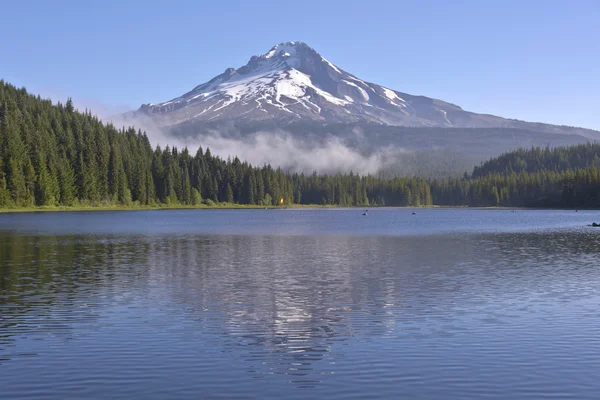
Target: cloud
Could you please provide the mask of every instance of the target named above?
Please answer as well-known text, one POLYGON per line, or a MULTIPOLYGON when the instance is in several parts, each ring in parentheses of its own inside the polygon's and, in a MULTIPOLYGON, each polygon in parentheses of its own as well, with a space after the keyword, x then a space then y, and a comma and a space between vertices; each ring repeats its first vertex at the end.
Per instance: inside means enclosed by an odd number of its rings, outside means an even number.
POLYGON ((330 173, 355 171, 365 174, 375 174, 382 166, 382 154, 378 153, 363 155, 358 150, 348 147, 337 137, 330 137, 318 143, 302 141, 284 131, 275 132, 258 132, 246 138, 232 138, 224 137, 217 133, 200 136, 196 139, 206 147, 210 147, 211 151, 223 157, 236 156, 254 165, 261 165, 266 163, 288 170, 299 172, 310 173, 314 171, 330 173))
MULTIPOLYGON (((112 116, 104 119, 111 121, 118 127, 132 125, 145 131, 153 145, 186 147, 193 153, 201 146, 205 150, 209 147, 212 154, 225 158, 237 156, 241 160, 256 166, 267 164, 289 171, 309 173, 316 171, 320 173, 353 172, 363 174, 375 174, 381 170, 387 162, 406 152, 404 149, 391 147, 383 148, 375 152, 365 153, 344 143, 342 139, 333 135, 315 140, 299 138, 284 130, 260 131, 245 136, 228 128, 222 131, 214 130, 188 137, 174 136, 153 122, 151 118, 140 116, 130 119, 112 116)), ((364 137, 363 132, 356 128, 353 132, 355 140, 362 141, 364 137)))
MULTIPOLYGON (((105 122, 113 123, 117 128, 133 126, 146 132, 153 146, 174 146, 181 149, 187 147, 193 155, 200 146, 225 159, 236 156, 256 166, 267 164, 289 171, 308 173, 316 172, 321 173, 353 172, 364 175, 375 174, 390 176, 405 175, 438 176, 455 175, 454 170, 465 171, 470 165, 455 168, 444 159, 439 160, 423 158, 421 153, 394 145, 383 146, 374 144, 361 128, 355 126, 347 137, 343 138, 333 135, 322 137, 310 137, 295 135, 284 130, 261 131, 245 135, 238 131, 233 124, 189 137, 175 136, 169 133, 167 129, 156 124, 152 118, 134 113, 126 106, 111 106, 91 99, 73 98, 74 106, 80 110, 89 110, 105 122)), ((58 92, 53 92, 46 90, 43 97, 64 103, 67 98, 58 92)))

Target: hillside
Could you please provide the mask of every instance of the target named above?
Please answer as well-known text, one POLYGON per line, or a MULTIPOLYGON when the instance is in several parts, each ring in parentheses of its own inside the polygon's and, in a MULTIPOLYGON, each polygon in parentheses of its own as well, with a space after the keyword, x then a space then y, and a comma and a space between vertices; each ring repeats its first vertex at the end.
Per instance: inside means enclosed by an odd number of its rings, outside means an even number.
POLYGON ((149 135, 164 138, 168 142, 172 137, 191 147, 204 143, 212 143, 216 153, 224 157, 235 153, 257 164, 270 163, 288 170, 307 172, 315 167, 303 161, 311 158, 308 154, 322 154, 327 160, 316 163, 322 173, 347 172, 353 170, 365 173, 407 176, 415 173, 438 178, 462 175, 467 170, 487 159, 518 148, 569 146, 599 139, 600 132, 582 128, 529 122, 470 112, 451 102, 410 94, 361 79, 333 63, 303 42, 286 42, 274 46, 265 54, 252 56, 245 66, 230 69, 168 101, 143 104, 138 110, 111 118, 118 125, 135 125, 148 131, 149 135), (266 152, 256 142, 278 143, 282 141, 307 153, 287 154, 287 150, 275 146, 266 152), (332 150, 335 154, 352 152, 357 160, 353 169, 344 161, 328 161, 334 158, 324 148, 332 150), (373 159, 378 160, 378 169, 374 166, 373 159))
MULTIPOLYGON (((0 80, 0 208, 69 206, 144 205, 168 204, 173 205, 213 205, 217 203, 272 206, 278 205, 283 197, 285 205, 297 203, 361 205, 407 201, 405 192, 391 190, 392 181, 354 175, 291 175, 267 165, 258 168, 234 158, 226 161, 201 148, 193 156, 185 149, 152 147, 146 134, 134 128, 118 129, 109 124, 104 124, 90 113, 81 113, 75 110, 70 99, 65 105, 41 99, 0 80)), ((396 179, 393 184, 418 189, 418 194, 412 194, 409 201, 427 204, 431 202, 426 181, 420 178, 396 179)))
POLYGON ((588 137, 600 137, 600 132, 587 129, 521 121, 465 111, 460 106, 440 100, 406 93, 366 81, 335 65, 304 42, 285 42, 272 47, 267 53, 251 57, 247 64, 239 68, 230 68, 206 82, 198 85, 188 92, 166 102, 143 104, 131 117, 148 116, 157 126, 174 127, 185 123, 199 131, 205 123, 234 122, 245 124, 260 121, 273 122, 280 128, 296 121, 315 121, 323 124, 340 123, 371 123, 393 126, 461 128, 508 128, 556 134, 573 134, 588 137))
MULTIPOLYGON (((293 121, 282 127, 275 121, 213 123, 196 126, 192 124, 183 124, 172 128, 171 135, 178 138, 188 138, 201 140, 205 137, 213 135, 217 132, 220 137, 237 139, 242 142, 251 143, 257 134, 266 133, 291 136, 309 147, 317 148, 332 138, 337 139, 346 146, 367 155, 379 152, 383 149, 398 148, 414 152, 429 152, 438 150, 459 154, 468 159, 475 159, 476 163, 489 158, 518 148, 536 146, 545 146, 556 147, 587 143, 590 139, 577 135, 547 133, 516 128, 452 128, 430 127, 407 127, 368 123, 335 123, 323 124, 309 120, 293 121)), ((475 162, 468 167, 470 171, 475 162)))
POLYGON ((201 148, 193 155, 186 149, 152 147, 146 134, 134 128, 120 129, 104 124, 90 113, 81 113, 75 110, 71 101, 55 105, 0 80, 0 208, 72 206, 136 206, 161 204, 195 206, 219 203, 270 206, 298 204, 311 204, 357 206, 423 206, 432 205, 576 207, 600 208, 600 169, 597 165, 598 144, 552 150, 546 149, 517 150, 493 160, 463 178, 436 180, 413 177, 404 178, 343 173, 331 174, 304 174, 285 172, 267 165, 255 167, 236 158, 224 160, 201 148))
POLYGON ((497 157, 491 159, 474 168, 473 177, 476 178, 495 173, 508 174, 525 172, 530 173, 536 173, 544 170, 562 172, 570 169, 575 170, 587 168, 591 166, 600 167, 600 144, 596 143, 590 143, 564 148, 535 147, 523 149, 505 153, 497 157))

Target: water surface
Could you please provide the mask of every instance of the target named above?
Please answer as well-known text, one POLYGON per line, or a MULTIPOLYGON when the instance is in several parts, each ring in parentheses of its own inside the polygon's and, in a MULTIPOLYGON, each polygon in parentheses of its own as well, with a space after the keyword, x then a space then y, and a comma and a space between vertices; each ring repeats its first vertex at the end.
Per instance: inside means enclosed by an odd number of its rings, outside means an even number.
POLYGON ((600 369, 600 229, 585 226, 600 219, 600 212, 444 209, 418 210, 397 209, 351 210, 209 210, 11 214, 0 215, 0 398, 14 399, 217 398, 409 398, 480 399, 597 398, 600 388, 597 373, 600 369))

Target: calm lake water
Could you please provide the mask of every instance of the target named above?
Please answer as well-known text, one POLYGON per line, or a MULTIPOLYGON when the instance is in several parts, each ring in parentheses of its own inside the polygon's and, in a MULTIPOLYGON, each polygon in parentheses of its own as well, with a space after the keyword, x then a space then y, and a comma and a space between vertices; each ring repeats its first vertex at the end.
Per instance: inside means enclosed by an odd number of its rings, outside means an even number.
POLYGON ((600 392, 600 229, 585 226, 600 219, 600 212, 442 209, 397 209, 349 210, 202 210, 23 214, 0 214, 0 399, 196 399, 279 398, 537 399, 542 398, 597 399, 600 392))

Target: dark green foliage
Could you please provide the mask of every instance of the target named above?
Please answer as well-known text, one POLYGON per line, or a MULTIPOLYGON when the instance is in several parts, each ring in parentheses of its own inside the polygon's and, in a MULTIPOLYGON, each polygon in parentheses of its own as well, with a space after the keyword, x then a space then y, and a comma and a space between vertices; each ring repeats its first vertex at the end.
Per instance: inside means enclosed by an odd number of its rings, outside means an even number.
POLYGON ((31 206, 132 204, 137 205, 166 204, 197 205, 204 201, 208 204, 221 202, 278 206, 282 198, 285 205, 296 203, 350 206, 427 206, 432 204, 482 206, 531 206, 589 208, 600 208, 600 145, 592 144, 563 148, 535 148, 506 153, 475 168, 471 177, 466 173, 462 178, 438 180, 415 178, 361 176, 352 173, 329 175, 287 173, 267 165, 255 167, 236 158, 224 160, 200 148, 192 158, 187 149, 152 147, 145 133, 132 128, 122 129, 104 124, 89 112, 81 113, 75 110, 70 99, 65 104, 54 105, 0 80, 0 207, 27 207, 31 206))
POLYGON ((488 161, 475 168, 470 179, 466 174, 463 179, 436 181, 431 182, 434 203, 448 205, 493 206, 555 207, 572 208, 600 208, 600 144, 596 143, 566 147, 518 149, 488 161))
POLYGON ((191 191, 192 200, 191 204, 194 205, 200 205, 202 201, 201 195, 200 195, 199 191, 195 188, 194 187, 191 191))
POLYGON ((226 202, 231 204, 232 202, 233 204, 234 200, 232 188, 230 184, 228 182, 226 190, 226 202))
POLYGON ((474 178, 480 177, 494 173, 508 174, 525 172, 530 173, 535 173, 543 171, 550 171, 559 172, 586 168, 590 166, 600 167, 600 143, 589 143, 575 146, 551 148, 533 147, 529 149, 520 149, 511 152, 505 153, 498 157, 489 160, 474 168, 473 175, 474 178))
POLYGON ((461 179, 438 181, 431 181, 431 188, 434 204, 447 205, 489 206, 548 207, 571 208, 600 208, 600 169, 594 165, 585 168, 574 170, 570 169, 559 172, 547 170, 536 172, 504 173, 492 173, 472 179, 461 179))

